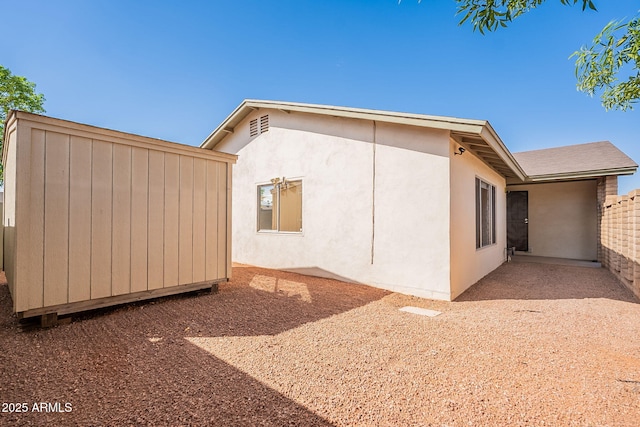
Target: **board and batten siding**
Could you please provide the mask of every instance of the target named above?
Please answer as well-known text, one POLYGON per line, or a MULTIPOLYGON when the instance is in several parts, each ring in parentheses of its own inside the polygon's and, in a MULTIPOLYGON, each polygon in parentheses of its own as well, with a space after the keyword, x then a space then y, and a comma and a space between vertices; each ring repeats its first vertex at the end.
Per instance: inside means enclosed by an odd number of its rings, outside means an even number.
POLYGON ((91 308, 94 300, 105 306, 116 296, 118 303, 193 289, 196 284, 209 285, 231 277, 230 236, 231 165, 235 162, 235 156, 21 112, 13 112, 7 122, 3 162, 5 168, 4 265, 16 312, 28 316, 51 312, 66 313, 91 308))

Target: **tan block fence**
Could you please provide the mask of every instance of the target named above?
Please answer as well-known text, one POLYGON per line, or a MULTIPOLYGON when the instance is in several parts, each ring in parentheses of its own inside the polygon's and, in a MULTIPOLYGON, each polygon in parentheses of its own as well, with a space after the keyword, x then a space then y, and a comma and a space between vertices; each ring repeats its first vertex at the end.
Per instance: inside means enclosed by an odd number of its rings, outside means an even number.
MULTIPOLYGON (((608 268, 626 286, 640 299, 640 190, 634 190, 625 195, 610 194, 614 185, 607 185, 610 183, 599 181, 598 185, 599 233, 599 242, 598 255, 603 267, 608 268)), ((602 177, 600 181, 606 181, 602 177)))

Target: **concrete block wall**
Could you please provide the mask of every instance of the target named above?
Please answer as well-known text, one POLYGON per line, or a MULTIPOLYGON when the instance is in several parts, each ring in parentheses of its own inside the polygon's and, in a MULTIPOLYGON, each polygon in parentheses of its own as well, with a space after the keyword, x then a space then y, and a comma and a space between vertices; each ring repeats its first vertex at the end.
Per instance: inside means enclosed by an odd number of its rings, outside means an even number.
POLYGON ((616 196, 618 193, 617 176, 605 176, 598 178, 597 185, 598 231, 597 241, 598 245, 597 249, 598 253, 598 260, 602 262, 605 255, 602 248, 602 243, 603 239, 608 239, 610 236, 603 235, 603 229, 602 220, 604 212, 604 204, 607 196, 616 196))
POLYGON ((614 195, 603 193, 604 200, 601 202, 600 184, 598 188, 599 214, 599 259, 603 266, 608 269, 640 299, 640 190, 634 190, 626 195, 614 195))

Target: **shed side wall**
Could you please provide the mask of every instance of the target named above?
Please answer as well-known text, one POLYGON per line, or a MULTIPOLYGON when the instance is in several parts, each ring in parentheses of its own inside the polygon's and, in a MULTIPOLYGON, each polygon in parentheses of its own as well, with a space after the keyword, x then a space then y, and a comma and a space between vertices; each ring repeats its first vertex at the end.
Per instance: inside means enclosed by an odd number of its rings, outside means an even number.
POLYGON ((10 251, 7 257, 8 277, 14 298, 18 312, 206 281, 216 281, 228 278, 227 183, 228 163, 201 155, 196 159, 187 149, 182 155, 173 143, 171 152, 165 153, 161 145, 156 149, 130 145, 129 141, 76 135, 67 128, 56 128, 49 122, 42 128, 34 121, 18 121, 19 132, 30 136, 18 141, 13 133, 8 137, 6 200, 10 206, 4 216, 8 237, 5 243, 6 249, 15 244, 12 227, 21 208, 24 212, 22 227, 30 232, 21 234, 19 243, 25 246, 22 252, 10 251), (216 267, 205 273, 205 258, 213 254, 216 267), (206 244, 217 249, 206 254, 204 234, 212 241, 206 244), (215 172, 210 178, 204 172, 208 169, 215 172), (194 238, 194 232, 201 232, 201 238, 194 238), (13 178, 20 169, 24 175, 13 178), (14 188, 17 182, 19 187, 17 194, 14 188))
POLYGON ((8 137, 4 142, 7 147, 7 155, 4 166, 4 203, 3 218, 4 238, 3 243, 4 269, 12 296, 15 309, 18 296, 15 289, 16 271, 15 247, 16 239, 16 179, 16 150, 17 130, 15 127, 7 132, 8 137))

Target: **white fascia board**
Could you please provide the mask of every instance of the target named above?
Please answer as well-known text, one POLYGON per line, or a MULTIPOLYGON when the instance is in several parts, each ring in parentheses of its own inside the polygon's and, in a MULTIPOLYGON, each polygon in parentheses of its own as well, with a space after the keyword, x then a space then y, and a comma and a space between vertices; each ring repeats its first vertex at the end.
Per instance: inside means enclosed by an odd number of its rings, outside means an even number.
MULTIPOLYGON (((202 148, 209 149, 213 149, 217 143, 221 141, 229 132, 225 131, 234 129, 228 125, 238 116, 239 116, 246 105, 247 101, 245 100, 230 114, 226 117, 218 127, 212 132, 209 135, 203 142, 200 146, 202 148)), ((249 113, 247 112, 245 115, 249 113)))
POLYGON ((550 174, 530 176, 527 177, 527 182, 540 182, 561 180, 565 180, 585 178, 593 178, 603 176, 609 176, 614 175, 618 176, 623 175, 631 175, 635 173, 638 167, 629 167, 627 168, 616 168, 610 169, 574 172, 550 174))
POLYGON ((251 105, 260 108, 271 108, 291 112, 291 111, 335 116, 340 117, 361 119, 402 124, 408 124, 421 127, 425 127, 472 133, 477 134, 482 127, 487 122, 479 120, 463 119, 441 116, 434 116, 386 111, 322 105, 268 101, 250 100, 246 100, 247 105, 251 105))
POLYGON ((331 106, 310 104, 256 100, 245 100, 209 135, 201 145, 202 148, 212 149, 225 138, 228 133, 252 111, 262 108, 280 110, 280 111, 327 115, 337 117, 350 118, 399 124, 469 133, 478 135, 487 123, 486 121, 454 118, 441 116, 432 116, 404 113, 331 106))
POLYGON ((524 181, 526 179, 527 175, 510 152, 506 147, 488 121, 482 129, 480 135, 482 138, 500 158, 505 164, 508 167, 515 173, 517 177, 524 181))

